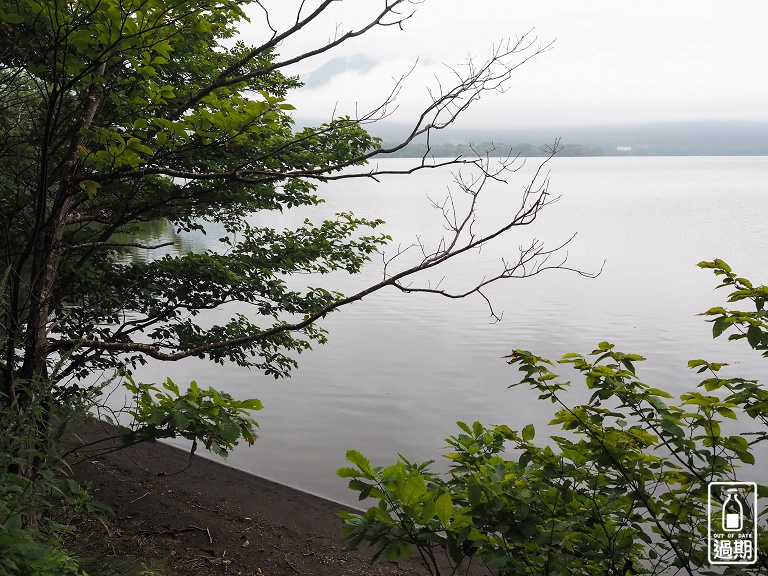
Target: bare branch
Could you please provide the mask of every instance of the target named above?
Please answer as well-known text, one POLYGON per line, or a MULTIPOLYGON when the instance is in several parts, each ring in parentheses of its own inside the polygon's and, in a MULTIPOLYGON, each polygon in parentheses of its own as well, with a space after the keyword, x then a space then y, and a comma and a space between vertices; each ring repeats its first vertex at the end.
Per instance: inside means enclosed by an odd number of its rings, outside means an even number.
POLYGON ((148 343, 87 340, 50 340, 48 353, 71 349, 77 346, 94 350, 105 350, 118 353, 137 352, 158 360, 173 361, 227 348, 246 346, 282 333, 300 331, 335 310, 359 300, 390 285, 406 293, 430 293, 453 299, 464 298, 477 293, 487 302, 494 322, 501 320, 482 289, 499 280, 534 276, 546 270, 560 269, 572 271, 587 277, 596 277, 602 270, 592 274, 567 266, 567 253, 555 263, 549 262, 553 256, 562 254, 562 249, 572 241, 575 234, 554 249, 545 249, 541 241, 533 240, 527 248, 520 247, 517 259, 513 262, 502 260, 502 271, 489 278, 484 278, 467 291, 453 292, 440 288, 442 280, 435 286, 418 287, 405 285, 403 281, 474 249, 478 249, 511 229, 528 225, 535 220, 541 208, 555 201, 549 198, 547 189, 548 179, 540 183, 543 167, 560 148, 557 140, 552 147, 553 154, 540 165, 523 193, 520 207, 509 221, 488 234, 477 236, 469 230, 477 209, 477 197, 487 182, 498 179, 510 163, 502 161, 500 167, 493 169, 486 163, 480 176, 466 181, 460 174, 455 175, 455 181, 463 191, 471 195, 471 203, 466 213, 459 219, 451 197, 442 205, 434 204, 440 209, 450 204, 447 213, 448 229, 453 233, 451 237, 440 241, 436 250, 429 253, 419 237, 413 245, 398 248, 395 255, 388 260, 382 252, 384 267, 382 281, 350 296, 338 299, 297 322, 281 322, 257 333, 237 338, 207 343, 187 349, 165 352, 158 344, 148 343), (420 262, 394 274, 388 273, 392 262, 415 246, 420 247, 423 257, 420 262))
MULTIPOLYGON (((310 134, 298 136, 278 149, 269 151, 266 156, 252 159, 258 167, 251 167, 247 164, 230 171, 202 172, 176 169, 151 162, 138 169, 112 172, 93 176, 94 181, 102 182, 115 180, 140 179, 150 175, 160 175, 187 180, 230 181, 252 184, 259 184, 296 179, 317 179, 325 181, 364 177, 374 179, 387 174, 410 174, 420 170, 437 168, 452 165, 482 165, 482 158, 459 157, 438 161, 429 157, 429 142, 433 132, 447 128, 482 94, 489 91, 502 91, 516 69, 536 56, 550 50, 552 43, 532 49, 537 38, 530 38, 528 33, 513 41, 509 40, 494 47, 490 58, 479 65, 471 56, 462 66, 449 69, 456 81, 451 88, 444 89, 438 79, 438 91, 431 93, 431 101, 420 114, 409 134, 397 145, 387 148, 380 147, 346 161, 303 170, 272 171, 263 167, 264 157, 278 154, 292 147, 300 147, 307 139, 344 127, 344 123, 366 125, 375 123, 390 114, 403 85, 413 69, 399 77, 382 103, 363 115, 351 120, 336 120, 310 134), (340 171, 363 162, 398 151, 421 137, 427 140, 427 148, 419 163, 407 169, 399 170, 384 170, 376 165, 365 171, 340 171), (518 61, 511 60, 521 54, 525 55, 518 61)), ((394 2, 390 9, 401 2, 394 2)))
POLYGON ((239 60, 221 72, 215 80, 172 111, 168 118, 178 118, 193 105, 215 90, 224 87, 246 82, 328 51, 353 38, 361 36, 377 26, 387 27, 396 25, 401 26, 403 22, 411 18, 414 12, 406 14, 396 11, 397 7, 403 4, 419 4, 418 0, 393 0, 385 3, 385 8, 366 25, 337 37, 323 46, 280 62, 275 62, 268 66, 246 74, 238 74, 248 63, 277 46, 281 42, 297 33, 313 21, 329 7, 335 0, 324 0, 316 9, 305 18, 300 19, 301 7, 294 26, 281 33, 274 33, 269 41, 251 50, 239 60), (385 19, 391 15, 395 15, 395 19, 389 22, 385 19))
POLYGON ((151 245, 134 242, 119 243, 111 242, 94 242, 71 245, 62 247, 62 250, 74 250, 84 248, 129 248, 129 247, 149 250, 153 250, 169 246, 173 246, 176 243, 172 241, 168 241, 162 243, 151 245))
MULTIPOLYGON (((487 244, 510 230, 533 223, 541 208, 554 201, 547 193, 548 181, 539 168, 523 194, 521 205, 505 224, 486 234, 477 231, 478 196, 488 183, 502 182, 523 164, 513 157, 490 160, 490 152, 435 161, 429 156, 434 132, 447 128, 485 92, 506 90, 512 72, 551 46, 538 46, 530 33, 494 46, 488 59, 482 61, 470 55, 460 66, 447 67, 449 81, 437 78, 426 104, 403 141, 394 146, 364 150, 369 138, 341 153, 314 156, 311 162, 294 160, 295 152, 319 136, 327 136, 332 145, 339 134, 362 133, 359 129, 389 116, 397 107, 397 99, 413 68, 396 79, 382 103, 352 119, 336 119, 321 127, 291 136, 286 122, 274 144, 246 147, 222 161, 208 161, 237 137, 248 136, 247 128, 261 128, 262 113, 238 123, 232 131, 217 130, 191 136, 188 143, 182 136, 172 145, 142 146, 141 160, 112 164, 113 168, 75 170, 89 165, 79 154, 87 136, 81 129, 98 124, 102 92, 110 88, 106 58, 97 58, 99 83, 94 81, 82 108, 82 122, 69 131, 61 166, 67 169, 66 186, 53 187, 42 181, 37 194, 41 215, 47 209, 49 187, 65 198, 54 205, 56 218, 44 222, 53 231, 31 235, 46 258, 44 291, 32 286, 41 295, 37 339, 28 346, 31 373, 44 354, 78 351, 81 363, 112 354, 132 353, 168 361, 230 349, 234 352, 255 348, 254 343, 276 343, 278 335, 296 332, 317 336, 314 322, 389 285, 406 292, 426 292, 457 299, 478 293, 488 304, 493 319, 500 319, 484 290, 491 282, 537 274, 545 269, 566 268, 567 257, 558 261, 556 255, 569 241, 550 251, 535 241, 510 262, 502 261, 501 270, 466 290, 451 291, 444 281, 416 285, 417 275, 487 244), (430 201, 441 214, 445 235, 432 247, 418 236, 412 245, 401 248, 389 259, 382 253, 384 265, 382 281, 345 298, 325 291, 320 299, 280 306, 279 299, 243 282, 243 288, 227 290, 238 281, 238 273, 231 271, 233 279, 210 281, 215 288, 201 300, 168 300, 162 313, 141 308, 142 299, 121 295, 126 304, 121 323, 85 334, 63 322, 67 315, 51 320, 72 281, 99 249, 129 247, 154 250, 174 243, 110 242, 120 225, 163 215, 194 228, 186 219, 209 214, 197 206, 209 206, 213 214, 232 188, 244 199, 240 205, 250 210, 259 205, 264 190, 280 190, 276 184, 299 180, 314 182, 410 173, 449 166, 472 168, 473 173, 455 172, 454 185, 468 197, 468 206, 463 212, 451 194, 442 202, 430 201), (234 300, 249 300, 271 326, 259 329, 242 315, 243 324, 213 332, 180 318, 234 300), (360 169, 359 165, 423 139, 426 143, 425 153, 411 168, 395 170, 377 165, 360 169), (121 204, 122 194, 130 194, 132 182, 152 176, 166 176, 162 194, 121 204), (88 180, 110 185, 119 211, 110 206, 111 196, 87 198, 78 185, 86 175, 88 180), (393 271, 401 256, 418 251, 416 264, 393 271), (58 276, 67 251, 80 250, 65 275, 58 276), (49 339, 50 332, 61 329, 61 339, 49 339)), ((337 0, 319 0, 311 11, 303 0, 290 27, 281 33, 261 1, 257 0, 272 36, 223 70, 210 70, 213 79, 157 118, 178 119, 201 103, 206 96, 225 86, 247 87, 249 82, 330 50, 377 27, 400 26, 411 17, 419 0, 387 0, 365 24, 346 32, 340 31, 323 46, 283 60, 273 60, 272 49, 313 23, 337 0)), ((349 269, 354 271, 379 243, 368 241, 349 269)), ((265 209, 281 207, 281 197, 264 200, 265 209)), ((52 138, 45 138, 40 157, 48 163, 47 147, 52 138)), ((46 108, 51 123, 57 107, 53 99, 46 108)), ((281 122, 286 120, 284 109, 269 109, 281 122)), ((19 319, 28 314, 16 303, 19 319)), ((291 263, 286 273, 302 271, 291 263)), ((151 26, 163 27, 161 17, 151 26)), ((227 215, 233 222, 242 215, 227 215)), ((47 177, 47 164, 39 172, 47 177)), ((24 270, 23 258, 16 268, 24 270)))

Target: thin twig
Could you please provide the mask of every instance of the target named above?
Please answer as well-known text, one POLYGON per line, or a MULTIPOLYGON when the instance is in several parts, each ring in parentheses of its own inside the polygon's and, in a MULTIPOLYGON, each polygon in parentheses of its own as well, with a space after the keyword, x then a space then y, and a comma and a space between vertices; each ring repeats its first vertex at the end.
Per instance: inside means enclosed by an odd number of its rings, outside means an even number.
POLYGON ((303 573, 301 571, 291 564, 292 563, 288 560, 288 556, 286 552, 285 554, 285 560, 288 567, 297 573, 299 574, 303 573))
POLYGON ((142 499, 149 494, 149 492, 145 492, 143 495, 131 501, 130 504, 132 504, 142 499))
POLYGON ((209 544, 213 544, 212 536, 208 527, 204 528, 201 528, 196 526, 190 525, 189 529, 193 529, 206 532, 207 535, 209 540, 209 544))

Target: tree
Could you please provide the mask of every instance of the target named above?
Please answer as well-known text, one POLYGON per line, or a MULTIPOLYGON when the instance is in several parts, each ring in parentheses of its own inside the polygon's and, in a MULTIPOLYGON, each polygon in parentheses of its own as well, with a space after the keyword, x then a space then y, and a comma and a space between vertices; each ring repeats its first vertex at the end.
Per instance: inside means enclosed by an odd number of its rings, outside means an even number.
POLYGON ((250 411, 261 407, 257 400, 240 401, 194 384, 185 394, 170 379, 161 387, 131 382, 130 369, 150 358, 169 362, 192 356, 257 368, 276 377, 286 376, 296 362, 291 356, 326 340, 320 321, 331 312, 386 287, 458 297, 479 293, 492 281, 535 274, 566 263, 548 261, 557 252, 536 241, 503 265, 498 274, 460 293, 413 283, 409 278, 489 243, 511 229, 531 223, 550 200, 542 172, 524 189, 519 209, 501 228, 479 235, 473 228, 477 195, 488 181, 501 181, 517 166, 514 158, 457 157, 434 164, 425 156, 405 173, 449 164, 475 171, 457 176, 457 184, 470 200, 465 211, 440 203, 449 233, 437 247, 420 246, 423 255, 416 264, 394 271, 399 253, 387 260, 382 281, 348 297, 325 287, 289 288, 285 276, 344 270, 354 275, 389 239, 374 230, 381 223, 342 213, 332 219, 287 230, 251 225, 248 214, 318 205, 317 183, 347 178, 375 178, 388 172, 367 162, 447 127, 486 91, 504 90, 515 68, 546 49, 527 36, 495 46, 486 62, 469 61, 453 70, 453 85, 441 84, 403 142, 385 149, 364 127, 387 116, 406 74, 377 108, 358 117, 339 116, 317 127, 296 128, 286 94, 301 83, 287 72, 294 63, 329 52, 377 27, 402 27, 413 14, 415 0, 388 0, 362 25, 300 55, 281 59, 276 50, 282 41, 299 34, 338 2, 321 0, 310 9, 301 1, 292 25, 283 31, 272 28, 267 10, 262 14, 271 31, 257 47, 233 40, 247 5, 264 8, 255 0, 5 0, 0 3, 0 214, 3 239, 2 354, 0 361, 0 413, 33 443, 22 446, 9 470, 28 479, 37 477, 55 432, 67 406, 83 411, 94 404, 99 389, 84 382, 99 372, 124 374, 137 402, 134 426, 125 443, 181 434, 223 454, 241 437, 251 442, 255 436, 250 411), (178 231, 204 230, 207 221, 224 223, 226 251, 159 255, 135 262, 124 255, 134 246, 156 251, 165 245, 138 241, 141 226, 167 220, 178 231), (199 319, 202 311, 220 308, 233 301, 251 304, 252 315, 234 315, 212 327, 199 319))
MULTIPOLYGON (((765 574, 768 569, 765 509, 753 510, 751 517, 758 529, 757 550, 749 550, 750 565, 708 571, 708 482, 737 482, 742 469, 756 465, 757 444, 768 439, 768 391, 754 380, 722 375, 725 364, 696 359, 687 364, 705 377, 698 389, 683 393, 675 404, 671 394, 640 381, 636 364, 645 360, 641 355, 620 353, 613 345, 603 341, 589 354, 566 354, 558 363, 573 366, 592 394, 585 404, 570 406, 564 394, 572 383, 560 381, 552 362, 522 349, 513 351, 507 362, 518 367, 523 378, 511 386, 528 385, 559 408, 550 424, 562 429, 537 446, 533 424, 516 431, 505 425, 459 424, 460 432, 449 440, 450 473, 442 476, 429 471, 429 463, 415 464, 402 460, 389 467, 373 467, 363 455, 351 449, 347 456, 353 467, 339 469, 339 476, 351 478, 350 488, 379 502, 362 514, 345 513, 346 531, 354 547, 365 540, 391 561, 416 552, 431 574, 462 574, 473 562, 484 566, 490 574, 702 574, 732 573, 765 574), (737 431, 727 422, 741 418, 737 431)), ((728 332, 730 340, 746 340, 751 347, 768 357, 768 326, 765 305, 768 289, 736 275, 724 261, 699 263, 722 278, 720 286, 730 288, 729 302, 750 302, 754 310, 734 310, 715 306, 703 314, 711 318, 714 338, 728 332)), ((768 486, 757 486, 757 498, 768 497, 768 486)))

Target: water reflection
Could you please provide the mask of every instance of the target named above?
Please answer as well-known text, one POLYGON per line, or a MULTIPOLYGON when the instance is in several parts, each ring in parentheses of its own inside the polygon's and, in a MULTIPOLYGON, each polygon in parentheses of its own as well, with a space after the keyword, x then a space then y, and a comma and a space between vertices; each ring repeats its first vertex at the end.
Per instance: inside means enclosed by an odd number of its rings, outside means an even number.
MULTIPOLYGON (((495 285, 487 291, 496 308, 505 311, 504 323, 488 324, 488 309, 481 299, 451 301, 393 290, 377 293, 330 316, 322 324, 330 333, 330 343, 302 356, 292 379, 278 382, 252 371, 191 359, 172 364, 153 363, 139 370, 139 378, 157 382, 170 375, 179 385, 193 379, 241 397, 259 397, 266 407, 259 415, 262 436, 253 449, 236 450, 229 460, 233 465, 331 498, 355 503, 334 470, 343 465, 346 448, 357 448, 379 463, 392 462, 398 452, 415 461, 436 457, 457 420, 505 423, 517 429, 532 421, 541 432, 551 417, 552 409, 523 388, 506 389, 518 376, 500 357, 519 347, 554 359, 569 351, 590 352, 600 340, 613 340, 622 351, 644 354, 649 360, 636 366, 642 380, 678 394, 695 386, 699 379, 684 366, 690 357, 733 362, 733 375, 761 376, 764 364, 743 346, 711 340, 709 328, 696 314, 724 301, 724 295, 712 292, 714 278, 694 266, 700 260, 722 257, 742 275, 766 282, 766 241, 761 207, 768 192, 768 158, 562 158, 554 162, 551 189, 564 197, 543 212, 538 223, 428 278, 435 283, 445 274, 452 283, 481 278, 535 236, 553 245, 579 232, 569 251, 571 265, 592 271, 608 259, 603 275, 594 280, 560 272, 495 285)), ((426 242, 437 242, 442 232, 440 219, 424 196, 445 187, 445 174, 422 173, 408 180, 335 184, 320 190, 328 202, 309 212, 288 210, 284 215, 253 215, 252 225, 291 227, 310 217, 315 221, 347 209, 359 216, 386 219, 385 232, 393 236, 393 245, 410 243, 419 231, 426 242)), ((323 278, 295 277, 291 281, 350 293, 381 279, 381 262, 373 262, 356 278, 334 273, 323 278)), ((513 206, 519 187, 490 189, 479 209, 489 226, 513 206)), ((212 224, 207 233, 174 236, 175 253, 217 248, 222 229, 212 224)), ((171 238, 172 231, 155 228, 146 238, 147 242, 171 238)), ((156 257, 161 252, 137 252, 131 257, 156 257)), ((568 378, 577 376, 561 368, 568 378)), ((248 311, 235 306, 228 311, 248 311)))

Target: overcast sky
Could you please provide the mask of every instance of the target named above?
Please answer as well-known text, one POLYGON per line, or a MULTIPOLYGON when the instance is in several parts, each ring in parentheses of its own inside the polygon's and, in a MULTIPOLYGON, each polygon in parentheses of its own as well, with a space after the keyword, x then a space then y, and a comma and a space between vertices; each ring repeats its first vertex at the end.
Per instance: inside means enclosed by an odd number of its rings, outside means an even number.
MULTIPOLYGON (((474 105, 464 122, 491 127, 549 127, 677 121, 714 120, 768 121, 768 0, 715 1, 711 0, 580 0, 519 0, 425 0, 402 29, 382 28, 291 68, 308 84, 288 97, 301 115, 327 119, 335 106, 340 113, 353 113, 356 107, 363 110, 384 98, 397 78, 418 64, 401 95, 396 120, 405 121, 428 101, 427 87, 436 88, 435 74, 447 85, 451 76, 444 64, 457 65, 471 56, 482 62, 500 41, 530 32, 540 46, 554 41, 553 47, 515 71, 506 93, 488 95, 474 105)), ((336 3, 317 22, 279 48, 281 55, 288 56, 324 43, 339 29, 343 33, 380 10, 384 0, 346 0, 336 3)), ((300 1, 262 0, 270 11, 273 24, 281 30, 289 24, 300 1)), ((247 42, 257 44, 263 38, 259 24, 264 14, 251 9, 252 24, 242 29, 247 42)), ((317 0, 305 6, 317 6, 317 0)))

